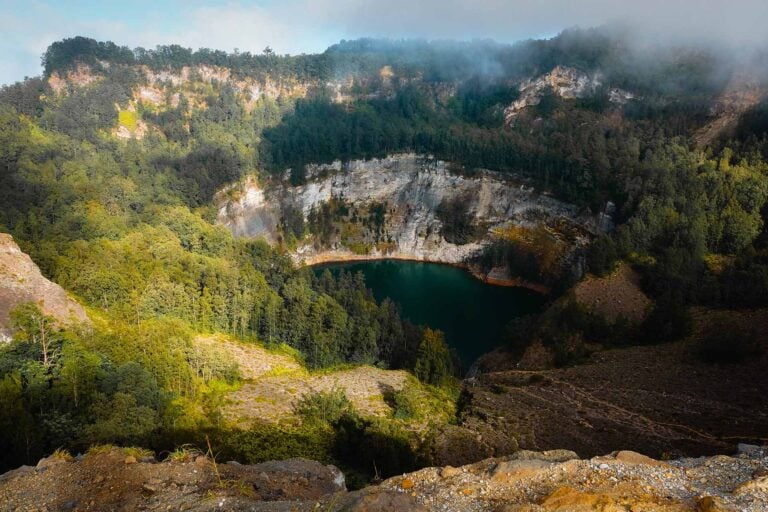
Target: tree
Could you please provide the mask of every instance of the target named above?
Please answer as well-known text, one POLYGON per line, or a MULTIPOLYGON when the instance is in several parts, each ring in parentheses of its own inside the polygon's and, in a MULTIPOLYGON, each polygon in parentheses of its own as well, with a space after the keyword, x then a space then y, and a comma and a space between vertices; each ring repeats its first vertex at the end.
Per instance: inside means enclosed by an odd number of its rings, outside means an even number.
POLYGON ((428 328, 424 330, 423 337, 418 352, 414 372, 421 381, 434 385, 442 385, 453 373, 453 365, 451 355, 447 345, 444 339, 444 333, 439 330, 433 330, 428 328))
POLYGON ((42 366, 47 369, 51 367, 60 354, 60 344, 61 340, 54 328, 54 319, 42 313, 38 306, 32 303, 26 303, 16 307, 11 313, 11 319, 15 334, 14 338, 15 342, 27 343, 39 350, 42 366))

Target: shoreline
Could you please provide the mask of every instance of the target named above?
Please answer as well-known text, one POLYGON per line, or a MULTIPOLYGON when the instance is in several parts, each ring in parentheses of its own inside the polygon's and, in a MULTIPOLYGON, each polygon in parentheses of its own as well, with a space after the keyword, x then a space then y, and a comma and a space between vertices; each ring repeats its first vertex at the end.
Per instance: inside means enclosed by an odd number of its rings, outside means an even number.
POLYGON ((531 282, 517 277, 505 277, 498 272, 494 275, 494 269, 486 275, 475 266, 464 262, 455 262, 417 257, 412 255, 397 253, 382 255, 378 254, 370 255, 336 251, 325 251, 308 257, 303 257, 296 255, 292 255, 298 266, 314 267, 327 264, 338 264, 354 262, 379 261, 392 260, 439 264, 461 269, 467 271, 472 277, 492 286, 525 288, 544 295, 550 294, 551 289, 543 284, 531 282))

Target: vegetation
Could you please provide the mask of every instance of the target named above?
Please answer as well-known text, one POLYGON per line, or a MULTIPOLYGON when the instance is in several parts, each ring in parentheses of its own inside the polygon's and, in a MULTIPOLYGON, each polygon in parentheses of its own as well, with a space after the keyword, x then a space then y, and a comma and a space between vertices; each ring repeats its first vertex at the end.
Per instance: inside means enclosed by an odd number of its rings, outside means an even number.
MULTIPOLYGON (((560 366, 579 362, 596 342, 605 346, 671 340, 687 333, 691 305, 759 307, 768 303, 768 145, 765 102, 743 116, 734 137, 698 149, 692 140, 730 71, 707 51, 665 50, 648 61, 631 53, 624 36, 605 30, 570 30, 551 40, 502 45, 484 41, 470 43, 345 41, 318 55, 278 56, 269 50, 259 55, 167 46, 135 50, 78 37, 51 44, 43 58, 45 77, 62 76, 84 64, 95 80, 54 91, 45 79, 34 78, 0 89, 0 230, 11 233, 45 273, 86 304, 94 320, 92 327, 61 328, 30 304, 14 311, 15 337, 0 353, 0 469, 31 461, 60 447, 75 452, 96 444, 136 445, 167 451, 209 437, 216 449, 247 462, 300 455, 345 464, 362 480, 409 470, 424 462, 412 422, 425 421, 424 402, 411 388, 391 395, 394 418, 360 418, 337 391, 307 397, 296 407, 303 424, 257 424, 248 430, 231 428, 221 414, 222 395, 239 381, 237 362, 192 343, 198 333, 222 332, 244 341, 292 347, 312 370, 350 363, 409 369, 425 386, 441 386, 450 404, 455 364, 441 332, 404 322, 392 301, 376 302, 360 274, 318 275, 294 268, 285 252, 310 232, 324 245, 342 239, 360 253, 387 242, 385 203, 354 212, 340 197, 318 207, 308 215, 288 205, 281 214, 282 246, 235 238, 215 223, 214 195, 224 186, 251 174, 268 181, 290 169, 293 184, 304 182, 306 164, 377 156, 407 150, 429 153, 463 166, 467 172, 480 167, 513 174, 594 214, 614 203, 617 228, 590 245, 586 265, 602 275, 624 258, 641 273, 643 288, 656 302, 646 326, 610 325, 565 300, 540 318, 521 320, 510 328, 510 344, 519 352, 534 338, 553 348, 560 366), (195 80, 185 87, 161 84, 166 98, 154 103, 137 100, 134 89, 146 81, 137 64, 156 71, 204 65, 229 67, 234 77, 300 84, 310 89, 306 98, 252 98, 226 82, 195 80), (605 86, 579 101, 563 100, 549 90, 538 104, 505 125, 503 109, 519 96, 514 81, 548 72, 559 64, 603 74, 605 86), (324 84, 349 78, 350 97, 336 103, 324 84), (117 140, 112 134, 119 125, 135 132, 141 122, 150 127, 142 139, 117 140), (624 106, 609 102, 608 93, 615 86, 637 93, 624 106)), ((567 281, 568 275, 559 265, 562 241, 545 228, 501 232, 481 261, 485 269, 504 263, 525 279, 550 284, 567 281)), ((478 229, 462 198, 439 205, 444 239, 461 244, 473 241, 478 229)), ((706 359, 737 360, 752 354, 747 335, 706 340, 698 352, 706 359)))

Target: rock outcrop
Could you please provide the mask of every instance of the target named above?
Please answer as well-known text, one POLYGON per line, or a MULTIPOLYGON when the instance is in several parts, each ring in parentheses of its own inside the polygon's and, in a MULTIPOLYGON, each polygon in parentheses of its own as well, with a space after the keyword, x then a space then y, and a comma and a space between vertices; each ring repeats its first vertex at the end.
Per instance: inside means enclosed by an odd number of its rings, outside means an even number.
MULTIPOLYGON (((563 99, 574 99, 583 97, 593 93, 602 85, 602 76, 598 73, 588 74, 571 67, 563 66, 556 66, 552 71, 535 78, 522 81, 519 85, 520 97, 504 110, 506 124, 512 123, 517 115, 527 107, 538 105, 545 91, 551 90, 554 95, 563 99)), ((634 97, 633 93, 613 87, 608 93, 608 98, 611 103, 622 105, 634 97)))
POLYGON ((314 264, 329 261, 384 258, 408 259, 460 264, 475 256, 491 238, 494 229, 507 225, 535 226, 562 221, 583 227, 595 226, 594 219, 580 216, 575 207, 534 191, 532 187, 491 171, 480 171, 467 175, 451 172, 449 164, 443 161, 411 154, 398 154, 382 159, 308 166, 306 185, 290 186, 286 180, 263 187, 251 180, 223 191, 219 195, 218 221, 227 227, 237 236, 260 237, 275 243, 280 237, 279 221, 286 207, 299 211, 306 220, 311 211, 332 200, 342 200, 352 208, 364 209, 374 204, 383 205, 386 212, 379 240, 358 238, 368 245, 361 251, 345 244, 343 237, 334 239, 330 246, 322 246, 314 239, 300 243, 293 255, 298 263, 314 264), (441 233, 442 223, 437 212, 442 201, 466 198, 470 215, 483 232, 476 240, 460 245, 447 241, 441 233))
POLYGON ((5 510, 71 510, 94 511, 110 510, 269 511, 404 511, 439 511, 448 512, 487 511, 526 512, 566 511, 757 512, 768 510, 768 449, 745 445, 737 455, 661 461, 633 452, 623 451, 583 461, 567 449, 542 452, 521 451, 506 457, 489 459, 462 467, 428 468, 386 480, 379 485, 352 492, 345 490, 344 476, 337 468, 302 459, 247 465, 235 463, 217 464, 201 455, 184 461, 156 463, 152 457, 137 458, 117 449, 68 460, 64 458, 46 458, 35 468, 26 466, 0 476, 0 500, 5 510))
POLYGON ((37 304, 43 313, 53 317, 61 324, 84 322, 88 320, 87 316, 83 308, 75 301, 58 285, 45 278, 30 257, 21 250, 9 234, 0 233, 0 341, 8 340, 12 333, 10 327, 10 312, 18 305, 31 302, 37 304))

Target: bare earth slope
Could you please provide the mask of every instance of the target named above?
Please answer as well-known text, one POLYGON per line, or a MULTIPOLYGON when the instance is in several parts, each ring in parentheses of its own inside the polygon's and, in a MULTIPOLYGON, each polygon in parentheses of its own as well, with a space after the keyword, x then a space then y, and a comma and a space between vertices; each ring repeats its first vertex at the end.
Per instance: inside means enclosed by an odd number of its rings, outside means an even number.
POLYGON ((534 450, 542 450, 565 447, 586 456, 622 449, 632 449, 660 457, 663 453, 679 454, 728 453, 739 442, 764 442, 768 436, 768 380, 764 377, 768 364, 768 350, 739 364, 706 364, 697 357, 697 344, 718 317, 727 315, 749 325, 766 325, 768 314, 765 310, 746 312, 701 310, 695 316, 696 331, 689 339, 670 344, 608 350, 596 353, 585 364, 563 369, 490 371, 467 383, 461 425, 480 434, 489 453, 507 453, 517 447, 534 450))
POLYGON ((68 297, 66 293, 61 287, 45 278, 30 257, 21 250, 10 235, 0 233, 0 340, 10 335, 10 311, 20 304, 32 302, 38 305, 44 313, 55 318, 61 323, 80 322, 87 321, 86 313, 78 303, 68 297))
POLYGON ((295 359, 289 355, 271 352, 258 345, 242 343, 224 339, 200 337, 195 342, 204 345, 213 345, 227 352, 238 363, 241 376, 244 381, 240 388, 229 394, 224 410, 225 417, 233 423, 246 427, 256 420, 276 422, 292 419, 294 404, 306 394, 337 388, 343 390, 356 410, 366 416, 388 414, 391 410, 384 400, 384 390, 402 390, 409 374, 401 370, 385 370, 368 366, 358 366, 353 368, 316 373, 310 373, 295 359))
POLYGON ((592 312, 600 315, 612 322, 622 317, 630 321, 637 322, 641 321, 650 307, 651 302, 641 289, 639 283, 640 277, 628 264, 624 263, 607 276, 600 278, 591 275, 587 276, 574 287, 574 292, 576 300, 592 312))
POLYGON ((566 449, 540 453, 523 451, 509 457, 489 459, 463 467, 426 468, 417 472, 388 479, 379 485, 347 493, 342 475, 337 468, 298 458, 249 466, 233 463, 215 465, 203 456, 188 462, 155 462, 153 458, 137 460, 118 449, 85 456, 70 462, 52 458, 41 460, 36 468, 24 467, 0 476, 0 511, 78 510, 87 511, 181 510, 198 511, 424 511, 467 512, 476 511, 523 512, 568 511, 756 512, 768 510, 768 449, 742 445, 739 455, 660 462, 637 453, 626 451, 582 461, 566 449))

